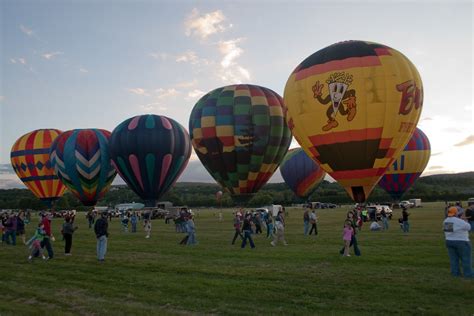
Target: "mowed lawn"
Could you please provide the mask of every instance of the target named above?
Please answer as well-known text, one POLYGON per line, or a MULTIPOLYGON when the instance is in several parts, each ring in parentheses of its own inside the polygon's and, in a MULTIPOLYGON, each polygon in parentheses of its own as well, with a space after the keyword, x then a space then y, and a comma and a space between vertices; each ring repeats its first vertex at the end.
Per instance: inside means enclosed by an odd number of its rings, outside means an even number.
MULTIPOLYGON (((64 257, 64 244, 59 233, 62 219, 53 219, 53 231, 57 239, 53 244, 56 258, 47 262, 39 259, 27 262, 28 250, 24 245, 0 246, 1 284, 0 315, 122 315, 229 314, 340 315, 370 314, 375 315, 399 314, 406 315, 474 315, 474 281, 450 277, 448 255, 445 247, 442 227, 444 203, 425 203, 423 208, 410 210, 411 232, 405 235, 401 232, 397 219, 402 212, 396 209, 388 231, 370 232, 367 224, 358 236, 362 257, 341 257, 338 252, 342 245, 342 226, 348 207, 319 211, 319 236, 303 236, 302 209, 288 208, 286 239, 290 245, 273 247, 264 235, 253 235, 257 248, 251 249, 229 244, 233 235, 232 210, 224 210, 224 222, 219 222, 214 210, 201 210, 195 220, 199 245, 192 247, 179 246, 179 242, 184 235, 175 232, 173 223, 166 225, 163 220, 153 220, 152 238, 146 240, 141 225, 138 233, 123 233, 118 219, 114 218, 110 225, 110 235, 106 260, 103 264, 97 262, 95 250, 96 240, 92 229, 88 228, 84 214, 79 214, 76 221, 79 228, 74 235, 71 257, 64 257)), ((27 234, 30 238, 37 221, 35 217, 33 223, 27 226, 27 234)))

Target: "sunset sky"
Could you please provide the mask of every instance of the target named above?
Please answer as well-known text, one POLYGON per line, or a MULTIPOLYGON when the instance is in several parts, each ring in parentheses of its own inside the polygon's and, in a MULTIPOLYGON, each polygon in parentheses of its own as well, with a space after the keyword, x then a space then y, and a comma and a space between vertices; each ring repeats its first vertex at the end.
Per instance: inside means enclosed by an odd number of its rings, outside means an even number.
MULTIPOLYGON (((176 120, 187 129, 190 112, 199 97, 215 88, 234 83, 250 83, 267 87, 282 95, 288 76, 301 61, 311 54, 333 43, 351 39, 378 42, 399 50, 415 64, 421 75, 424 86, 424 107, 418 127, 423 130, 431 142, 432 155, 424 175, 474 171, 473 54, 473 5, 471 1, 372 1, 368 2, 348 1, 108 1, 77 0, 73 1, 38 1, 4 0, 0 3, 1 38, 0 49, 0 188, 23 187, 10 166, 10 150, 17 137, 38 128, 56 128, 62 130, 81 128, 102 128, 112 131, 119 123, 132 116, 148 113, 165 115, 176 120)), ((179 181, 213 182, 193 152, 190 164, 179 181)), ((271 182, 282 182, 278 170, 271 182)))

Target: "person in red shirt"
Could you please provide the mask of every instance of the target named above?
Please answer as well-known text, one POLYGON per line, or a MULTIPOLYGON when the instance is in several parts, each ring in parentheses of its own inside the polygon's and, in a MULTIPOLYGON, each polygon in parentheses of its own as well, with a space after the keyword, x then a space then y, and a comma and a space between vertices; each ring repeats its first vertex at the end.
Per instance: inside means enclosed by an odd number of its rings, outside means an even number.
POLYGON ((51 227, 51 215, 43 212, 42 216, 42 220, 41 222, 44 226, 45 236, 42 242, 41 243, 41 248, 46 248, 46 249, 48 253, 48 257, 45 259, 52 259, 54 256, 54 254, 51 242, 54 238, 52 234, 51 227))

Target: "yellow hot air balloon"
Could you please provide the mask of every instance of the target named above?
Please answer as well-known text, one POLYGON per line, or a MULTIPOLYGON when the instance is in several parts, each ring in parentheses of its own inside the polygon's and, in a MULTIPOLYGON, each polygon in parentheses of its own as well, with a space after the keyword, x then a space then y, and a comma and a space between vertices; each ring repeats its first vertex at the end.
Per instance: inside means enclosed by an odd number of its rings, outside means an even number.
POLYGON ((309 56, 293 72, 286 83, 284 99, 287 110, 286 117, 288 125, 299 143, 306 153, 320 164, 322 168, 342 185, 355 202, 364 202, 388 167, 406 145, 415 129, 421 113, 423 98, 422 82, 419 74, 415 67, 403 54, 392 48, 376 43, 360 41, 346 41, 329 46, 309 56))
POLYGON ((11 163, 15 172, 32 193, 38 198, 42 200, 48 208, 52 208, 52 202, 62 197, 63 193, 65 192, 66 188, 56 175, 50 161, 49 155, 50 147, 53 142, 62 132, 56 129, 39 129, 26 134, 20 137, 11 148, 11 163))

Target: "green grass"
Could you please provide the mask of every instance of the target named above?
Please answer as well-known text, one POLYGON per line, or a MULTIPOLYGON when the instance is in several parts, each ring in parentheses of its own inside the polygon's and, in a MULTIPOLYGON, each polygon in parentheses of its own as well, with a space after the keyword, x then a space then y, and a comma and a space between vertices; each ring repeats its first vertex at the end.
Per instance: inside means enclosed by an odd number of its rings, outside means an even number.
MULTIPOLYGON (((1 286, 0 315, 34 315, 43 314, 64 315, 197 314, 246 315, 250 314, 313 315, 395 314, 430 315, 474 315, 474 282, 451 277, 449 271, 449 262, 441 226, 443 219, 443 203, 426 203, 423 208, 411 210, 411 232, 406 235, 402 233, 396 220, 401 214, 396 210, 388 232, 369 232, 366 225, 358 238, 362 253, 361 257, 341 257, 338 252, 342 245, 342 226, 347 208, 319 211, 319 236, 303 237, 302 209, 289 209, 286 238, 290 245, 273 247, 263 235, 254 236, 256 249, 241 249, 239 245, 229 245, 233 234, 231 209, 224 212, 224 222, 219 223, 212 210, 201 210, 196 222, 198 246, 186 247, 177 244, 184 235, 174 232, 174 224, 165 225, 163 220, 153 220, 152 238, 146 240, 142 230, 135 234, 121 232, 118 218, 112 221, 106 262, 100 265, 95 258, 95 237, 82 214, 78 214, 77 223, 80 229, 74 234, 71 258, 63 256, 64 244, 60 239, 60 219, 54 219, 53 230, 58 240, 53 243, 55 258, 50 261, 35 260, 27 262, 28 250, 25 246, 0 246, 1 286)), ((34 223, 27 226, 28 238, 32 233, 34 223)))

